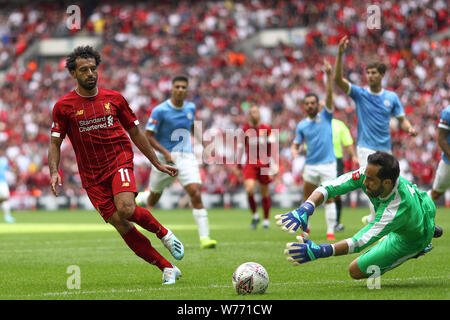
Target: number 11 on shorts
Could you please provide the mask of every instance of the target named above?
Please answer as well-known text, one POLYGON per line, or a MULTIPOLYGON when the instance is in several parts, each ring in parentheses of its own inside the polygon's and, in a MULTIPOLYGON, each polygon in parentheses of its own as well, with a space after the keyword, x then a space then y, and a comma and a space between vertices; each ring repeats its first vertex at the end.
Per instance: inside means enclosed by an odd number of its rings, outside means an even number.
POLYGON ((126 168, 121 168, 117 171, 120 173, 121 177, 121 181, 124 182, 130 182, 130 177, 128 171, 128 169, 126 168))

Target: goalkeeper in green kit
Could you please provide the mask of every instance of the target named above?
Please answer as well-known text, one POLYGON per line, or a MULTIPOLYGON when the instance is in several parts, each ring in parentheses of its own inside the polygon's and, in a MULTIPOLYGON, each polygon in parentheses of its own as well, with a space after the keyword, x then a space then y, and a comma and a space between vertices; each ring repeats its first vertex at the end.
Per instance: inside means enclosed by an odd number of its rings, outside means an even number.
POLYGON ((314 191, 308 199, 297 209, 285 214, 277 215, 275 218, 283 230, 295 233, 300 227, 305 237, 297 236, 299 242, 293 243, 287 243, 285 253, 290 261, 295 265, 322 258, 360 252, 372 244, 376 243, 373 247, 366 251, 351 263, 349 267, 350 276, 355 279, 368 278, 373 272, 372 266, 378 266, 382 274, 398 266, 409 259, 418 257, 431 250, 431 241, 433 236, 437 237, 442 234, 442 228, 435 226, 434 220, 436 208, 433 202, 426 192, 420 191, 416 186, 399 176, 399 163, 392 155, 385 152, 378 151, 368 156, 367 166, 324 183, 314 191), (307 238, 306 230, 309 216, 313 214, 315 208, 329 199, 349 192, 359 188, 367 194, 375 209, 375 219, 363 228, 351 238, 331 244, 316 244, 307 238))

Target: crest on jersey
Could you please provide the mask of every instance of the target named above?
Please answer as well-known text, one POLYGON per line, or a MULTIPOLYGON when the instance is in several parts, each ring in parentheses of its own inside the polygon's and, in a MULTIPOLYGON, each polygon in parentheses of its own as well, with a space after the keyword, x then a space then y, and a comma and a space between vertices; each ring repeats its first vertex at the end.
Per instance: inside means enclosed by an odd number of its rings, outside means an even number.
POLYGON ((190 120, 192 120, 193 116, 192 113, 187 113, 187 118, 190 120))
POLYGON ((384 105, 387 107, 389 107, 391 105, 390 101, 386 99, 386 100, 383 101, 384 105))
POLYGON ((83 115, 84 114, 84 110, 82 108, 80 111, 79 109, 76 113, 77 116, 83 115))
POLYGON ((354 172, 352 174, 352 179, 355 180, 359 180, 360 178, 360 172, 358 171, 354 172))
POLYGON ((106 103, 105 104, 104 106, 106 114, 111 114, 110 103, 110 102, 106 103))

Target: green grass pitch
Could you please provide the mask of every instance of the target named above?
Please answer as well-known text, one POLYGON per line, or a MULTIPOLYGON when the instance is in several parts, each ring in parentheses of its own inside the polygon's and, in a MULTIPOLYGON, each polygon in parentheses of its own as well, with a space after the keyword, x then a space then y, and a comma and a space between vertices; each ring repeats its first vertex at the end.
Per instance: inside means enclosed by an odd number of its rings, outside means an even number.
MULTIPOLYGON (((209 209, 211 236, 218 241, 217 249, 200 249, 197 230, 191 210, 166 210, 156 209, 152 212, 162 224, 172 229, 185 245, 185 258, 176 262, 153 234, 143 231, 162 254, 181 269, 183 276, 174 286, 161 286, 161 272, 134 255, 111 225, 105 224, 96 211, 30 211, 14 212, 17 222, 13 224, 0 223, 0 300, 70 299, 106 300, 119 299, 181 300, 274 300, 359 299, 450 299, 450 268, 449 264, 450 240, 450 209, 438 208, 436 223, 444 228, 444 236, 433 240, 434 250, 422 257, 410 260, 381 277, 379 289, 369 289, 366 280, 352 280, 348 274, 348 265, 358 254, 322 259, 295 267, 286 261, 283 252, 286 242, 295 241, 294 236, 282 231, 274 222, 273 216, 288 210, 272 208, 270 229, 264 230, 260 227, 252 232, 249 228, 250 214, 247 210, 231 209, 209 209), (266 294, 242 296, 236 294, 230 281, 236 266, 249 261, 258 262, 266 268, 271 279, 266 294), (71 274, 66 271, 71 264, 80 267, 80 289, 68 289, 67 282, 71 274)), ((336 234, 337 240, 348 238, 362 227, 361 218, 368 210, 344 208, 342 222, 345 226, 344 232, 336 234)), ((318 243, 325 243, 325 221, 323 209, 319 208, 312 217, 310 239, 318 243)))

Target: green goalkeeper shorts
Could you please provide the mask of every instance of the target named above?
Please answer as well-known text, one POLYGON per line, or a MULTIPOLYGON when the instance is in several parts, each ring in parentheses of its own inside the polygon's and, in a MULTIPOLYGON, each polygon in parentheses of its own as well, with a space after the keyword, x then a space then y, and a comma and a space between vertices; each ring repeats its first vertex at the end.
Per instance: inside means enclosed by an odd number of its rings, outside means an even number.
POLYGON ((423 235, 413 243, 407 242, 402 239, 401 236, 395 233, 390 233, 371 248, 363 253, 358 259, 357 263, 360 270, 368 276, 372 275, 378 266, 380 273, 380 275, 400 265, 423 251, 431 242, 434 232, 434 219, 436 210, 433 201, 428 197, 424 197, 426 198, 420 199, 425 217, 423 221, 423 235))
POLYGON ((429 242, 420 247, 416 246, 412 247, 407 245, 395 238, 394 234, 391 234, 384 238, 383 238, 371 248, 363 253, 358 259, 357 263, 360 270, 365 274, 369 276, 373 274, 375 270, 379 270, 380 275, 398 266, 421 252, 429 243, 429 242))

